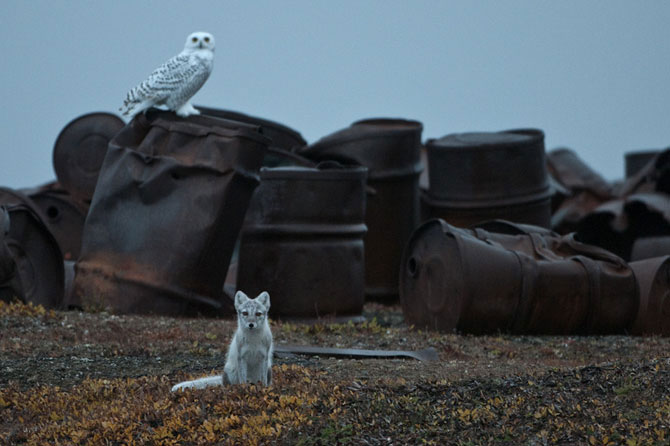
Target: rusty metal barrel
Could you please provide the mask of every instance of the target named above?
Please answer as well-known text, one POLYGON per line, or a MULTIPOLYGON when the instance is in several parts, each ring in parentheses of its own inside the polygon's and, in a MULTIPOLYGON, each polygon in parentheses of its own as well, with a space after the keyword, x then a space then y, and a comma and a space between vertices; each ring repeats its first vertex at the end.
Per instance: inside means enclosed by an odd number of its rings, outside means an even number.
POLYGON ((6 242, 9 234, 10 226, 10 217, 5 205, 0 205, 0 301, 10 302, 14 300, 19 300, 23 298, 23 294, 15 260, 13 255, 6 242))
POLYGON ((73 120, 62 129, 55 143, 53 153, 53 164, 59 183, 75 198, 88 201, 92 198, 99 172, 106 154, 108 144, 115 134, 123 128, 125 124, 117 115, 103 112, 96 112, 83 115, 73 120))
POLYGON ((20 284, 21 296, 17 296, 20 300, 49 308, 60 308, 63 300, 64 290, 64 270, 62 254, 56 241, 37 213, 24 203, 7 206, 9 217, 9 231, 5 237, 5 243, 13 258, 16 266, 16 275, 20 284))
POLYGON ((639 286, 640 300, 639 310, 632 326, 631 333, 635 335, 657 335, 670 336, 670 256, 663 256, 639 261, 631 262, 630 266, 634 272, 639 286))
POLYGON ((232 309, 223 294, 224 277, 253 191, 259 184, 258 171, 269 143, 256 126, 204 116, 191 116, 185 119, 168 112, 149 111, 136 117, 110 141, 84 228, 81 253, 75 267, 72 306, 79 299, 84 307, 105 308, 121 313, 154 313, 175 315, 222 314, 232 309))
POLYGON ((422 195, 425 218, 441 218, 453 225, 464 227, 483 221, 496 218, 546 227, 550 227, 551 207, 551 190, 545 160, 544 133, 537 129, 518 129, 500 132, 476 132, 451 134, 438 139, 429 139, 426 143, 429 168, 429 190, 422 195))
POLYGON ((660 149, 648 149, 646 150, 637 150, 628 152, 624 154, 625 168, 625 178, 630 178, 634 176, 645 167, 653 160, 654 160, 661 151, 660 149))
POLYGON ((204 115, 256 125, 260 127, 263 135, 271 139, 270 148, 274 147, 289 151, 294 151, 305 146, 307 143, 298 131, 278 122, 263 118, 246 114, 236 111, 200 106, 195 107, 204 115))
POLYGON ((75 260, 79 257, 83 228, 88 210, 88 206, 82 201, 75 200, 70 194, 59 188, 50 187, 26 192, 26 193, 40 210, 48 227, 58 242, 65 260, 75 260))
POLYGON ((271 314, 275 317, 286 318, 352 317, 361 315, 364 302, 364 274, 365 196, 366 167, 344 167, 336 163, 321 163, 316 168, 292 167, 261 168, 261 182, 252 199, 241 234, 237 279, 237 288, 254 295, 264 290, 270 293, 272 300, 271 314))
POLYGON ((368 167, 368 185, 372 191, 367 200, 366 222, 368 233, 365 239, 365 281, 366 295, 369 299, 388 302, 398 300, 398 270, 404 246, 411 233, 418 223, 419 213, 419 175, 423 169, 420 157, 422 124, 412 120, 384 118, 359 120, 346 128, 324 137, 304 149, 300 154, 315 160, 334 160, 368 167))
POLYGON ((623 260, 602 249, 580 243, 571 235, 561 237, 542 228, 535 230, 505 222, 507 233, 493 233, 482 228, 464 229, 452 226, 439 218, 423 223, 413 234, 404 254, 400 278, 400 297, 407 322, 416 326, 448 332, 455 331, 478 334, 505 332, 528 334, 589 334, 622 333, 630 326, 636 314, 638 305, 637 287, 633 273, 623 260))

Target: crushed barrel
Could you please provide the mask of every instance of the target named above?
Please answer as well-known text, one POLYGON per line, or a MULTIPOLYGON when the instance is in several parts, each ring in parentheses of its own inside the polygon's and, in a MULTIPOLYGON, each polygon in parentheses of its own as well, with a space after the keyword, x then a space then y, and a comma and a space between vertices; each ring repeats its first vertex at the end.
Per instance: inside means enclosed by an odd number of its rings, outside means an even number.
POLYGON ((220 314, 231 310, 230 302, 223 295, 224 278, 252 193, 259 183, 258 172, 269 140, 260 134, 257 126, 203 116, 192 116, 184 120, 169 112, 151 111, 137 116, 110 141, 83 231, 81 253, 75 267, 72 305, 80 302, 83 307, 106 308, 119 313, 150 313, 175 315, 220 314))

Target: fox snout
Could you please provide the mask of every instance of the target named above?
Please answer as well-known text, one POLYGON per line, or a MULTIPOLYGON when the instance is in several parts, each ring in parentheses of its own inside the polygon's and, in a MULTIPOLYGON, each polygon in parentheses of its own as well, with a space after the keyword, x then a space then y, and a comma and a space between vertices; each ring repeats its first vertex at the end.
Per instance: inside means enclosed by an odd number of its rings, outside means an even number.
POLYGON ((253 329, 255 326, 256 325, 252 322, 250 323, 248 323, 248 327, 249 329, 253 329))

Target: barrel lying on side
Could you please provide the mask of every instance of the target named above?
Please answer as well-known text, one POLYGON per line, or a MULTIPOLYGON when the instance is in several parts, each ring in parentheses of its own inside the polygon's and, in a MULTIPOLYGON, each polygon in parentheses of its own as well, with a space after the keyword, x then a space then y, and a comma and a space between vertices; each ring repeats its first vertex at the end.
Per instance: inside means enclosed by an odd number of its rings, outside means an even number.
POLYGON ((326 316, 350 317, 361 314, 364 301, 364 278, 365 192, 366 171, 364 167, 344 168, 334 163, 323 163, 317 168, 291 167, 261 169, 261 184, 255 193, 249 208, 241 236, 237 278, 237 288, 253 295, 265 290, 272 296, 271 314, 281 318, 316 318, 326 316))
POLYGON ((657 335, 670 336, 670 256, 663 256, 630 263, 638 282, 640 297, 640 307, 631 331, 635 335, 657 335))
POLYGON ((438 218, 425 223, 414 232, 405 251, 401 273, 401 302, 408 323, 447 332, 456 331, 475 334, 502 332, 530 334, 589 334, 622 333, 630 327, 638 309, 638 293, 634 274, 623 260, 602 249, 580 243, 571 235, 561 237, 544 229, 498 222, 494 227, 505 232, 489 232, 483 228, 463 229, 452 226, 438 218))
POLYGON ((204 313, 221 314, 228 307, 223 295, 224 278, 251 196, 259 181, 258 172, 269 140, 260 134, 257 127, 210 117, 196 116, 181 120, 172 113, 151 111, 137 116, 110 142, 84 228, 81 252, 76 266, 73 293, 86 306, 109 308, 119 313, 155 313, 179 315, 204 313))

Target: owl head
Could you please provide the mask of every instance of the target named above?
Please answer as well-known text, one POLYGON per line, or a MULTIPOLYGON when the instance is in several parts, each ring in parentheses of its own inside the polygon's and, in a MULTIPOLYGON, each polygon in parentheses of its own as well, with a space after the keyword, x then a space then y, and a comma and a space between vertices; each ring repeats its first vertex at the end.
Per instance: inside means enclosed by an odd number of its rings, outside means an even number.
POLYGON ((185 45, 185 50, 195 51, 197 50, 206 49, 214 51, 215 47, 215 42, 214 38, 210 33, 204 32, 194 32, 188 36, 185 45))

